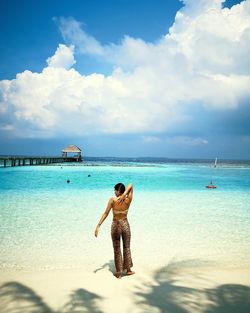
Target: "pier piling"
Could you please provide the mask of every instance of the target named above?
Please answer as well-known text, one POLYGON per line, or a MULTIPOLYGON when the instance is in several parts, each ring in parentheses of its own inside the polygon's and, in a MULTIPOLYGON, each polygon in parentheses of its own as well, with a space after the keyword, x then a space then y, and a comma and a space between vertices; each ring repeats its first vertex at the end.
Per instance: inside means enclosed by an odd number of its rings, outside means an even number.
POLYGON ((54 163, 54 164, 58 163, 73 162, 81 162, 82 158, 78 156, 68 157, 69 156, 53 157, 47 157, 41 156, 43 157, 35 156, 31 156, 33 157, 27 156, 0 156, 0 167, 4 167, 4 168, 8 167, 25 166, 46 165, 54 163))

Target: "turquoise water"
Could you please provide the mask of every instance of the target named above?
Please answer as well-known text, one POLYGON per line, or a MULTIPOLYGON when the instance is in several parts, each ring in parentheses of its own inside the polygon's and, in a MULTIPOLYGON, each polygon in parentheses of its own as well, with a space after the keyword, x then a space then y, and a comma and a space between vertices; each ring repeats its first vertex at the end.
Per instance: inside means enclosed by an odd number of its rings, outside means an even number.
POLYGON ((201 261, 227 265, 232 267, 243 266, 250 266, 250 166, 246 163, 224 163, 215 168, 208 163, 195 162, 191 163, 173 163, 101 162, 95 161, 72 166, 44 166, 5 168, 0 169, 0 217, 1 221, 0 236, 0 269, 25 269, 86 268, 95 270, 113 258, 112 246, 110 236, 111 214, 103 224, 98 238, 94 238, 94 229, 107 204, 109 197, 113 195, 113 187, 117 182, 134 183, 134 199, 129 212, 129 219, 132 231, 132 239, 131 248, 135 266, 143 266, 148 269, 165 264, 171 260, 196 259, 201 261), (211 181, 218 187, 214 190, 209 190, 204 187, 211 181))

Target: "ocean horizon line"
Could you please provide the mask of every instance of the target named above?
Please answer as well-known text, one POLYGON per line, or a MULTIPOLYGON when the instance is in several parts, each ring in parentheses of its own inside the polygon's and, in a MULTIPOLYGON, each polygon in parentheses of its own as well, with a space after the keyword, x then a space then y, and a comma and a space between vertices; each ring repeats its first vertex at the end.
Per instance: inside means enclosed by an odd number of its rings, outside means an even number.
MULTIPOLYGON (((88 155, 84 156, 83 154, 83 158, 82 162, 86 161, 99 160, 108 160, 131 161, 135 162, 152 161, 157 161, 180 162, 188 162, 192 161, 201 162, 213 162, 217 158, 219 163, 220 162, 250 162, 250 157, 249 159, 243 158, 222 158, 214 157, 206 158, 198 157, 200 158, 189 157, 185 158, 181 157, 177 157, 155 156, 102 156, 94 156, 88 155)), ((42 158, 43 157, 59 157, 59 155, 46 155, 40 154, 42 155, 34 154, 0 154, 0 158, 3 157, 3 158, 10 157, 27 157, 25 158, 32 157, 30 158, 38 157, 42 158)))

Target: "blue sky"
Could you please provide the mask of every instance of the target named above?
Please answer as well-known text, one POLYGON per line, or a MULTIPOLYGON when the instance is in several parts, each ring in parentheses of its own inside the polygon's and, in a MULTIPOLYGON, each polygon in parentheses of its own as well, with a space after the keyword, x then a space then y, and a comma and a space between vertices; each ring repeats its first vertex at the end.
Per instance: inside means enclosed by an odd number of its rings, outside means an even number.
POLYGON ((250 154, 250 92, 250 64, 249 60, 250 44, 250 1, 199 0, 171 1, 156 0, 140 1, 111 0, 107 1, 21 1, 5 0, 0 2, 1 26, 0 41, 1 45, 0 82, 0 154, 58 154, 63 146, 70 144, 78 144, 88 156, 152 156, 182 158, 209 158, 250 159, 250 154))
MULTIPOLYGON (((143 6, 141 1, 125 0, 79 0, 71 1, 67 0, 39 1, 27 0, 23 1, 15 0, 3 0, 0 3, 1 21, 1 32, 0 36, 1 44, 5 48, 0 51, 1 58, 0 79, 11 79, 15 78, 16 74, 28 69, 40 72, 46 65, 46 59, 55 52, 57 45, 62 42, 62 37, 59 32, 53 19, 55 17, 73 17, 84 24, 87 30, 95 37, 104 44, 111 42, 119 42, 124 35, 130 35, 136 38, 141 38, 147 41, 154 41, 167 32, 168 27, 172 25, 177 10, 182 7, 182 3, 178 1, 152 0, 144 1, 143 6)), ((94 60, 79 58, 77 62, 76 68, 84 68, 83 72, 88 74, 99 69, 100 64, 96 65, 94 60)))

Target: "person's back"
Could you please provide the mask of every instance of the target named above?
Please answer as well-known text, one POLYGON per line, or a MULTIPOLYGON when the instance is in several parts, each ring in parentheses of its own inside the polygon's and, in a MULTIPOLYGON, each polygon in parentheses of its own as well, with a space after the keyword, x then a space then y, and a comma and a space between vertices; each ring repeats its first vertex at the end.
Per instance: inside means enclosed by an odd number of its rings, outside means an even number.
POLYGON ((127 197, 125 199, 121 204, 120 199, 119 197, 114 197, 113 200, 113 207, 112 205, 113 213, 113 219, 116 220, 123 219, 127 218, 128 211, 131 203, 131 199, 127 197))

